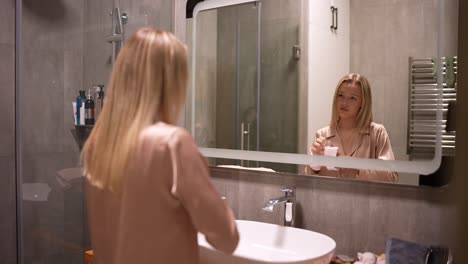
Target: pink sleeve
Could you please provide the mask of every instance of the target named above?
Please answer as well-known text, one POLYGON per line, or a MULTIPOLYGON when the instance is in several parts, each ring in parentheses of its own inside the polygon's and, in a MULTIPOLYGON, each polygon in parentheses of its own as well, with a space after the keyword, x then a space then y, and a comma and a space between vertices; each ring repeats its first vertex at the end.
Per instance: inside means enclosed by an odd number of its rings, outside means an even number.
POLYGON ((205 235, 207 240, 213 247, 218 249, 227 253, 232 253, 237 246, 239 238, 236 226, 235 219, 231 210, 221 198, 221 196, 216 190, 211 182, 208 167, 206 161, 199 152, 194 141, 188 132, 182 129, 178 128, 171 138, 169 146, 171 152, 171 156, 173 171, 173 180, 171 193, 180 200, 182 204, 187 211, 196 229, 205 235))
MULTIPOLYGON (((385 128, 382 126, 377 129, 375 137, 375 143, 376 149, 375 153, 376 155, 375 159, 390 160, 394 160, 394 156, 391 145, 390 140, 385 128)), ((359 179, 366 180, 377 181, 394 182, 398 182, 399 178, 399 174, 395 172, 385 171, 360 170, 359 175, 359 179)))
POLYGON ((376 133, 376 139, 375 137, 376 143, 376 151, 377 159, 388 160, 394 160, 394 156, 391 145, 390 140, 385 128, 382 126, 376 133))

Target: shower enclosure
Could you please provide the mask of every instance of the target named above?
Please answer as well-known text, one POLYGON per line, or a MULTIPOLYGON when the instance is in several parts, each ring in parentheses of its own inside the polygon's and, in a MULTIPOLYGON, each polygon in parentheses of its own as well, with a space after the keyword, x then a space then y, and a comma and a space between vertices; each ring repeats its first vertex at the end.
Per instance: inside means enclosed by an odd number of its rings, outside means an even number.
POLYGON ((173 27, 172 23, 173 5, 171 1, 161 0, 96 0, 92 1, 78 0, 45 1, 20 0, 16 2, 16 134, 16 158, 18 240, 18 263, 33 264, 84 263, 83 252, 91 247, 87 231, 86 202, 84 192, 84 179, 81 174, 80 150, 74 123, 72 103, 77 99, 79 89, 87 91, 94 85, 106 84, 114 61, 125 39, 138 28, 146 26, 172 31, 173 27))
MULTIPOLYGON (((192 23, 196 23, 195 46, 194 56, 196 65, 192 83, 195 93, 193 99, 193 120, 191 126, 197 142, 201 147, 294 153, 298 152, 298 119, 299 74, 301 55, 301 44, 300 33, 302 1, 292 0, 265 0, 257 2, 252 2, 200 11, 194 21, 188 21, 188 28, 192 28, 192 23), (207 103, 206 98, 212 98, 207 103)), ((213 165, 238 165, 250 167, 267 167, 281 171, 296 172, 296 166, 284 164, 216 159, 211 161, 213 165)), ((188 37, 192 37, 193 32, 189 32, 188 37)))

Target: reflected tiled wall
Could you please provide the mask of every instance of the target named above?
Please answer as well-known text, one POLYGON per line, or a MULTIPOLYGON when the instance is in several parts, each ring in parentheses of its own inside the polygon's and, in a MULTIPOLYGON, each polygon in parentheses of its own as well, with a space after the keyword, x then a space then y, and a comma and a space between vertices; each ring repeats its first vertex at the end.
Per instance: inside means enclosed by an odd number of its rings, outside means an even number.
POLYGON ((0 89, 0 155, 0 216, 0 250, 1 262, 7 264, 16 264, 16 218, 15 165, 15 105, 14 101, 15 95, 15 1, 1 1, 0 6, 0 89))
MULTIPOLYGON (((196 56, 197 66, 195 76, 196 89, 195 104, 197 107, 195 113, 195 133, 194 137, 197 142, 199 147, 216 147, 216 123, 214 122, 217 115, 216 109, 217 79, 217 72, 216 68, 217 52, 216 46, 217 40, 217 30, 216 32, 218 11, 216 10, 207 10, 199 13, 197 20, 197 52, 193 55, 196 56), (206 98, 213 99, 206 103, 206 98)), ((193 44, 192 33, 193 19, 187 19, 187 43, 190 65, 192 60, 192 51, 193 44)), ((188 104, 191 105, 191 90, 187 96, 188 104)), ((192 90, 192 79, 187 86, 192 90)), ((191 109, 186 113, 191 115, 191 109)))
MULTIPOLYGON (((409 68, 408 64, 409 56, 417 58, 431 58, 437 56, 438 2, 439 1, 416 0, 406 1, 370 0, 362 0, 358 1, 351 1, 351 50, 350 71, 363 74, 369 79, 372 89, 374 102, 373 107, 375 121, 384 124, 389 134, 396 159, 408 159, 406 152, 407 136, 408 90, 409 68)), ((444 0, 445 11, 444 31, 445 29, 443 56, 457 56, 458 0, 444 0)))
POLYGON ((299 176, 293 174, 256 172, 217 168, 211 168, 214 183, 219 192, 227 198, 227 202, 233 209, 237 218, 282 224, 282 206, 277 207, 272 214, 261 210, 262 205, 269 199, 283 195, 279 191, 286 186, 296 186, 297 210, 296 218, 297 226, 325 234, 333 238, 337 243, 337 253, 355 256, 357 252, 369 251, 379 254, 384 253, 386 239, 393 237, 408 240, 427 245, 446 245, 456 249, 453 240, 456 229, 455 224, 449 224, 457 215, 454 207, 449 204, 448 197, 451 189, 407 186, 315 177, 299 176))

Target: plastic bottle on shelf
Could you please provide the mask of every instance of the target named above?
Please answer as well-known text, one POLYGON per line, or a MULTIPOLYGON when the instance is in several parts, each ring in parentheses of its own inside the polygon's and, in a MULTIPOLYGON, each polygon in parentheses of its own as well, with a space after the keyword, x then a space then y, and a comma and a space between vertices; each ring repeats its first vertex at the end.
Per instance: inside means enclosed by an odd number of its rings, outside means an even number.
POLYGON ((76 118, 76 124, 79 125, 84 125, 84 118, 83 111, 82 107, 84 107, 84 103, 86 99, 85 92, 84 90, 79 90, 79 94, 76 99, 76 114, 75 112, 76 118))
POLYGON ((94 125, 94 120, 95 122, 94 115, 94 106, 95 108, 94 102, 92 97, 91 88, 88 92, 87 98, 85 102, 85 124, 88 125, 94 125))
POLYGON ((99 85, 97 89, 97 91, 95 99, 95 120, 97 120, 102 110, 104 98, 104 93, 103 89, 104 85, 99 85))

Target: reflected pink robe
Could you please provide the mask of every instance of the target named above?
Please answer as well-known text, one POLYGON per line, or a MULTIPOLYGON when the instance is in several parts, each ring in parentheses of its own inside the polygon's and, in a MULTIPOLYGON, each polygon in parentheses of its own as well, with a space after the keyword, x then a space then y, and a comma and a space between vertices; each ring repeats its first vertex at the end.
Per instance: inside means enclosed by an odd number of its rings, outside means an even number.
POLYGON ((232 252, 236 247, 239 239, 234 217, 232 212, 212 185, 206 161, 200 154, 192 138, 185 130, 160 122, 142 131, 141 146, 131 161, 123 183, 124 187, 121 196, 106 190, 100 189, 88 184, 88 206, 90 230, 95 264, 145 264, 150 263, 197 264, 199 256, 197 241, 197 230, 205 234, 208 240, 214 247, 226 252, 232 252))
MULTIPOLYGON (((380 124, 372 122, 368 130, 360 133, 360 139, 355 141, 352 147, 351 157, 388 160, 394 160, 394 157, 389 138, 385 128, 380 124)), ((399 178, 399 174, 394 172, 367 170, 361 170, 341 168, 337 168, 337 170, 330 170, 326 167, 322 166, 318 172, 313 170, 310 166, 305 166, 305 173, 311 175, 318 175, 365 180, 374 181, 397 182, 399 178)), ((328 126, 317 131, 315 138, 319 137, 323 137, 327 140, 329 145, 338 147, 338 155, 344 156, 343 149, 340 137, 335 128, 328 126)))

